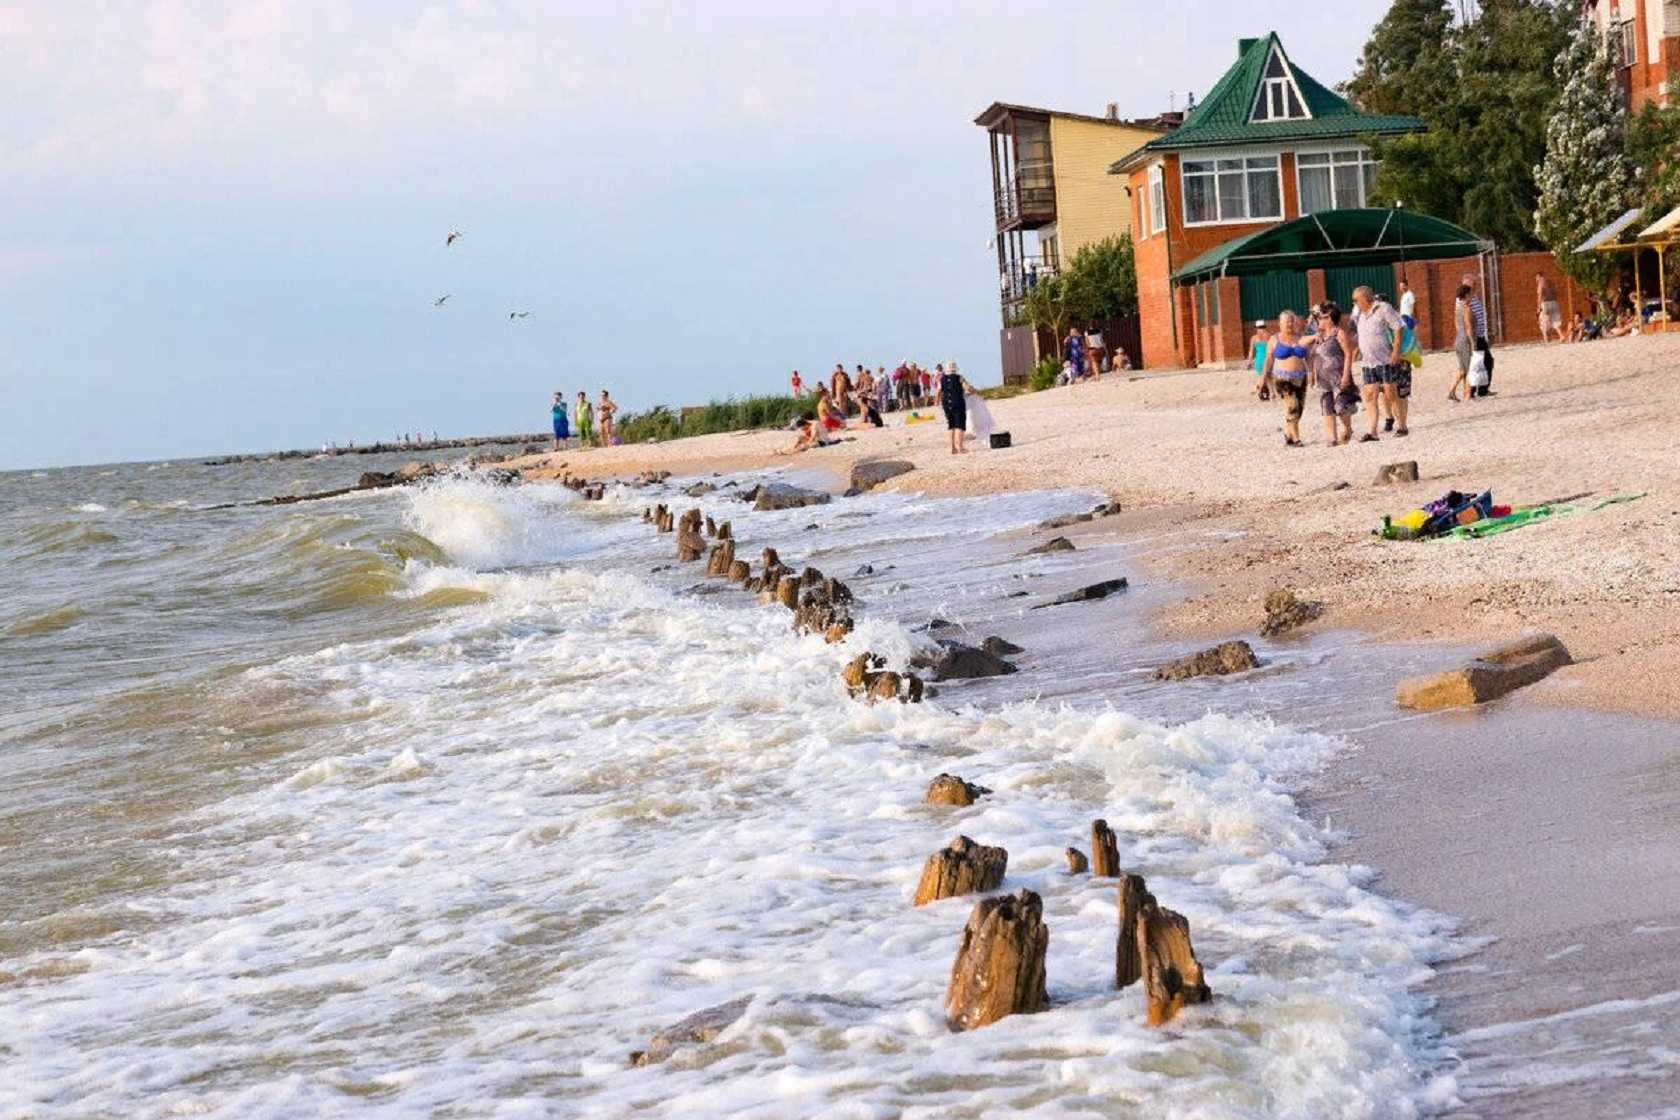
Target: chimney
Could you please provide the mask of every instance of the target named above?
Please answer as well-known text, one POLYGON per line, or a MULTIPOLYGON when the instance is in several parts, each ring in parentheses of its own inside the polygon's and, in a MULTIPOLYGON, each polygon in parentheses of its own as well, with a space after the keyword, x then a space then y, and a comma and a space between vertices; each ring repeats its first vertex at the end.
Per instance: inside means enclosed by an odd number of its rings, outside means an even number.
POLYGON ((1111 102, 1106 103, 1105 114, 1105 119, 1112 121, 1119 121, 1119 109, 1118 102, 1111 102))

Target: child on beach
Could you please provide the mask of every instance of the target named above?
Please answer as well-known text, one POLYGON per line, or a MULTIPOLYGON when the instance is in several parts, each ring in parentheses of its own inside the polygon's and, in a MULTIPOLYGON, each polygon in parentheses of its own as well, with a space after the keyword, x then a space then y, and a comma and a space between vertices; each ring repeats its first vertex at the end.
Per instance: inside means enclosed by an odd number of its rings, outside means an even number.
POLYGON ((553 438, 553 450, 558 451, 568 444, 570 436, 567 412, 567 406, 562 392, 556 391, 553 395, 552 410, 553 438))
POLYGON ((581 446, 590 446, 593 442, 593 425, 590 405, 585 391, 578 391, 573 416, 581 446))

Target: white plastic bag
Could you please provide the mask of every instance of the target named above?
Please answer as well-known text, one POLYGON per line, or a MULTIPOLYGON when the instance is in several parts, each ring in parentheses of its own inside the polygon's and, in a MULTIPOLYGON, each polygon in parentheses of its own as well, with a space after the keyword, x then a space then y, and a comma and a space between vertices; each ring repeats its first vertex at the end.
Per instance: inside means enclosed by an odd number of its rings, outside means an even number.
POLYGON ((1477 349, 1474 353, 1471 360, 1467 376, 1467 384, 1473 388, 1479 388, 1487 386, 1491 380, 1487 365, 1487 355, 1485 351, 1477 349))

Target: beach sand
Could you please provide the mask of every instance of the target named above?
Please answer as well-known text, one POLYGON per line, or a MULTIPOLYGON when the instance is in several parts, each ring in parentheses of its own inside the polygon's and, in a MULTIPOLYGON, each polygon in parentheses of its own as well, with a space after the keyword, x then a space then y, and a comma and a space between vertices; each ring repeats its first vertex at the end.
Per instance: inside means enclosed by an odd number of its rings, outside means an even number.
POLYGON ((862 458, 903 458, 918 468, 886 486, 948 496, 1062 486, 1108 491, 1128 510, 1118 527, 1139 531, 1168 525, 1198 530, 1185 545, 1165 557, 1163 575, 1187 582, 1189 595, 1164 607, 1156 623, 1167 635, 1214 636, 1255 628, 1265 593, 1284 586, 1327 606, 1319 627, 1355 627, 1382 639, 1492 642, 1534 628, 1558 633, 1580 662, 1530 692, 1571 704, 1648 715, 1680 713, 1680 481, 1675 432, 1680 402, 1680 334, 1500 349, 1492 399, 1451 405, 1443 398, 1457 368, 1451 353, 1430 354, 1415 379, 1410 437, 1331 447, 1311 411, 1302 423, 1306 447, 1284 447, 1276 402, 1256 402, 1246 370, 1129 374, 991 403, 998 428, 1013 433, 1012 449, 950 456, 941 423, 907 426, 894 414, 886 428, 849 431, 846 442, 791 458, 774 454, 792 436, 771 432, 721 434, 656 444, 557 453, 512 460, 529 478, 629 476, 651 468, 686 474, 784 467, 825 471, 839 481, 862 458), (1483 541, 1385 542, 1370 534, 1385 513, 1400 514, 1450 490, 1489 489, 1500 504, 1523 505, 1569 498, 1586 507, 1610 497, 1644 494, 1635 501, 1580 513, 1483 541), (1379 466, 1416 459, 1419 483, 1373 486, 1379 466))

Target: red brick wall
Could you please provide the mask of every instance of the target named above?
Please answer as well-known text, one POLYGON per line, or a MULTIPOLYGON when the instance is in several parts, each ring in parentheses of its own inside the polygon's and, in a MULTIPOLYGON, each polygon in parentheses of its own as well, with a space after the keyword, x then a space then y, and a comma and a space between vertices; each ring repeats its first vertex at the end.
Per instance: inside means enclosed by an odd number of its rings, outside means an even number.
POLYGON ((1212 361, 1223 363, 1242 363, 1246 361, 1244 350, 1246 342, 1245 325, 1242 320, 1240 297, 1240 281, 1234 277, 1220 277, 1216 283, 1217 300, 1220 308, 1220 318, 1212 361))
POLYGON ((1506 343, 1539 341, 1538 304, 1535 287, 1537 274, 1550 277, 1566 319, 1578 310, 1584 314, 1590 310, 1586 291, 1563 275, 1552 254, 1544 252, 1501 254, 1499 261, 1500 285, 1504 331, 1502 341, 1506 343))
MULTIPOLYGON (((1497 340, 1507 344, 1538 341, 1538 306, 1535 291, 1535 276, 1542 274, 1550 277, 1565 316, 1590 310, 1586 292, 1563 275, 1551 254, 1542 252, 1500 254, 1498 262, 1499 302, 1497 322, 1489 324, 1497 340)), ((1452 347, 1456 333, 1453 316, 1456 293, 1464 274, 1481 275, 1481 264, 1476 256, 1426 261, 1413 261, 1395 265, 1396 279, 1407 277, 1417 295, 1419 343, 1426 349, 1443 349, 1452 347)), ((1486 291, 1482 291, 1484 301, 1491 304, 1486 291)))

